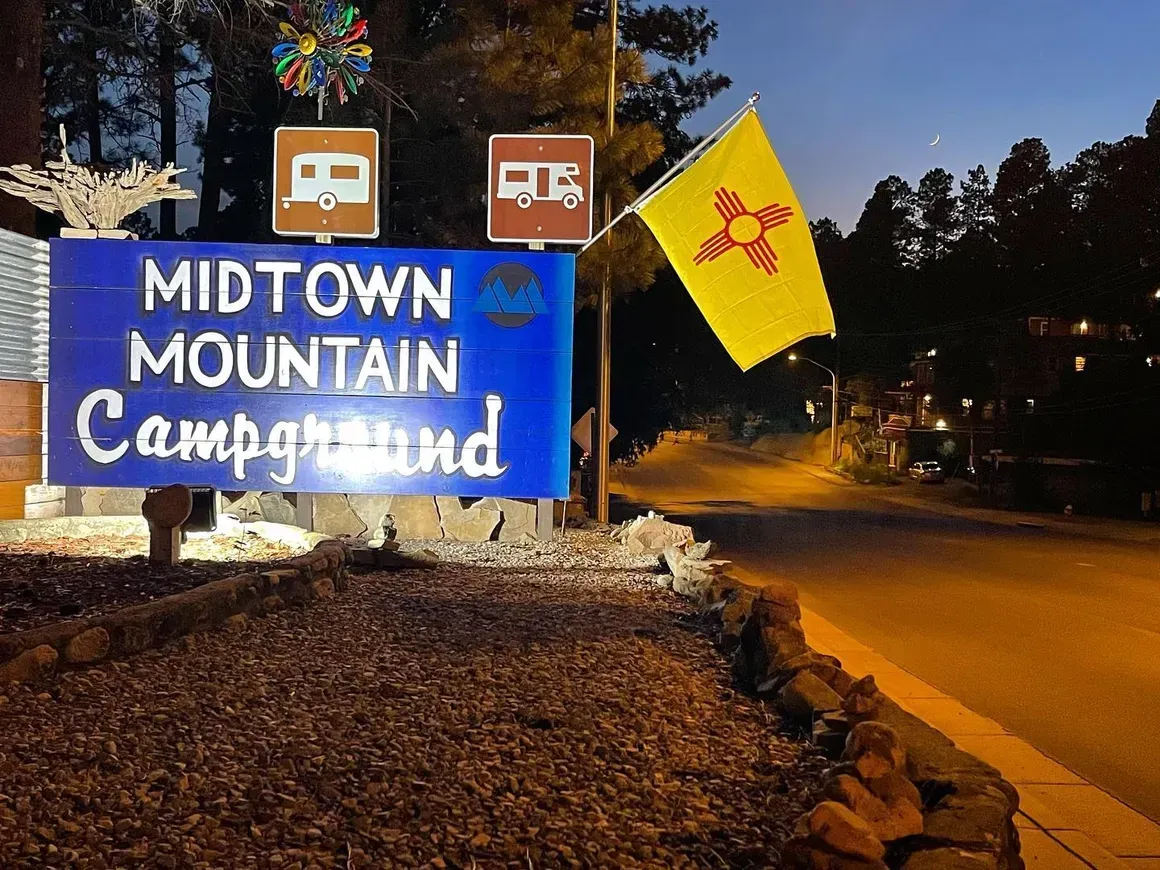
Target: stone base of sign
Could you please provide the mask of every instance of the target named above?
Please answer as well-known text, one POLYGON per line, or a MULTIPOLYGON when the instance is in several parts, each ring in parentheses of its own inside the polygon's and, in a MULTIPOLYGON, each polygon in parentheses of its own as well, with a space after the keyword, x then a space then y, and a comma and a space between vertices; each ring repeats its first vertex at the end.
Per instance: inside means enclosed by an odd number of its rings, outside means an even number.
POLYGON ((529 541, 538 538, 537 503, 533 501, 497 498, 472 500, 453 497, 314 494, 313 526, 316 531, 330 535, 366 539, 382 537, 387 531, 399 540, 430 540, 449 539, 465 541, 529 541))
MULTIPOLYGON (((290 493, 251 491, 224 494, 220 514, 235 516, 243 523, 265 522, 292 525, 329 536, 368 539, 380 537, 385 519, 398 540, 437 540, 441 539, 518 541, 551 540, 553 524, 562 521, 552 500, 522 500, 501 498, 463 499, 452 497, 290 493), (492 517, 490 512, 498 512, 495 523, 485 530, 492 517), (464 524, 471 517, 478 521, 464 524)), ((66 516, 138 516, 145 495, 142 489, 95 487, 66 487, 65 492, 66 516)), ((581 505, 574 506, 577 517, 584 511, 581 505)))
POLYGON ((119 658, 157 647, 191 633, 213 629, 240 630, 248 619, 292 605, 302 605, 346 589, 350 550, 344 543, 329 539, 319 542, 312 551, 259 573, 243 574, 209 583, 176 594, 90 619, 75 620, 20 632, 0 635, 0 683, 48 679, 63 667, 80 667, 111 658, 119 658))

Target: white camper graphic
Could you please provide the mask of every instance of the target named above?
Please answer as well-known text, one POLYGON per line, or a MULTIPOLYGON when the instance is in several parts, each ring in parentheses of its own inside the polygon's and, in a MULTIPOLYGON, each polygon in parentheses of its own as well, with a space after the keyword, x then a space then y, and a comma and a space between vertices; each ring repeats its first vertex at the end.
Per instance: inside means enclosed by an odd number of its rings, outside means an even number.
POLYGON ((290 195, 282 198, 282 207, 287 210, 292 202, 316 202, 323 211, 331 211, 339 204, 367 204, 370 200, 370 160, 365 156, 348 153, 313 152, 295 155, 292 160, 290 195))
POLYGON ((500 162, 497 196, 498 200, 514 200, 521 209, 528 209, 534 201, 561 202, 567 210, 574 210, 584 199, 584 189, 576 180, 581 173, 577 163, 539 162, 500 162), (540 182, 542 172, 546 175, 547 183, 542 189, 540 182))

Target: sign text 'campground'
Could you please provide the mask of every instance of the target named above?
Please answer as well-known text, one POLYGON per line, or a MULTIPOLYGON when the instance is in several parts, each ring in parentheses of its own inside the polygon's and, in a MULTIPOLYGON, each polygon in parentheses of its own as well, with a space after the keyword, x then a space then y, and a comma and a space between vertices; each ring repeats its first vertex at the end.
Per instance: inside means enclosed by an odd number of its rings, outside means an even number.
POLYGON ((547 254, 74 240, 53 240, 51 251, 49 477, 54 484, 138 487, 173 482, 214 485, 227 490, 280 490, 561 498, 567 496, 574 275, 571 256, 547 254))

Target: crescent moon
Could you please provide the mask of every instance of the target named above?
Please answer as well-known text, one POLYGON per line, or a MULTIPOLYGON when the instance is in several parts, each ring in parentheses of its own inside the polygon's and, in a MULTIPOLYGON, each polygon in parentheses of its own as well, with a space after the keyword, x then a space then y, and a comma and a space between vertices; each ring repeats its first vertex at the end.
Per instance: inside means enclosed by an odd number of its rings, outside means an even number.
POLYGON ((936 134, 935 139, 928 144, 931 146, 937 146, 941 138, 941 134, 936 134))

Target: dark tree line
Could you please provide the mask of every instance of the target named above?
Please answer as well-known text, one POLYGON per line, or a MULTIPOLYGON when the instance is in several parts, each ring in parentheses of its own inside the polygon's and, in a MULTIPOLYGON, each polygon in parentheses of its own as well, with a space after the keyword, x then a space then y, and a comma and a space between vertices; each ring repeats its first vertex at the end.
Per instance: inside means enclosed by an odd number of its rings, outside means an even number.
MULTIPOLYGON (((345 106, 327 101, 325 123, 376 126, 383 145, 380 197, 383 207, 381 246, 491 247, 485 236, 486 148, 491 133, 531 131, 589 133, 597 140, 596 203, 610 190, 617 212, 693 144, 683 122, 729 86, 728 79, 701 66, 718 29, 704 6, 620 0, 621 36, 616 60, 618 85, 617 132, 610 140, 604 126, 609 55, 608 0, 362 0, 375 60, 360 93, 345 106)), ((115 168, 136 159, 187 166, 198 179, 201 196, 197 206, 179 212, 172 201, 132 217, 125 225, 147 238, 274 242, 270 224, 273 129, 281 124, 316 124, 316 102, 292 98, 276 84, 269 59, 282 7, 253 0, 13 0, 19 83, 5 136, 0 138, 0 162, 34 162, 59 150, 58 128, 65 125, 73 158, 115 168)), ((593 300, 610 256, 618 300, 652 286, 665 257, 643 224, 626 220, 610 247, 598 244, 578 262, 578 296, 583 306, 593 300)), ((616 446, 627 453, 651 441, 670 406, 650 399, 647 409, 634 400, 618 423, 624 434, 616 446)), ((595 365, 595 329, 582 317, 576 331, 576 394, 578 412, 591 403, 595 365)), ((58 223, 9 197, 0 197, 0 226, 52 235, 58 223)), ((617 355, 619 398, 632 395, 634 357, 617 355)))
MULTIPOLYGON (((896 175, 878 182, 854 230, 846 237, 825 217, 811 224, 838 323, 841 365, 850 375, 864 370, 888 380, 903 373, 911 353, 930 346, 946 350, 934 388, 966 397, 994 397, 1003 391, 1002 379, 1016 344, 1009 341, 1034 316, 1068 318, 1130 328, 1137 341, 1118 350, 1135 354, 1130 364, 1082 374, 1064 369, 1059 393, 1036 405, 1036 416, 1013 414, 998 443, 1010 450, 1049 450, 1137 462, 1152 450, 1147 443, 1160 418, 1160 379, 1145 358, 1160 351, 1160 320, 1156 293, 1160 286, 1160 100, 1146 121, 1144 135, 1129 135, 1114 143, 1097 142, 1063 165, 1054 165, 1043 141, 1032 137, 1015 144, 992 180, 982 165, 958 181, 940 167, 926 173, 915 188, 896 175)), ((814 341, 817 352, 835 359, 835 349, 814 341)))

